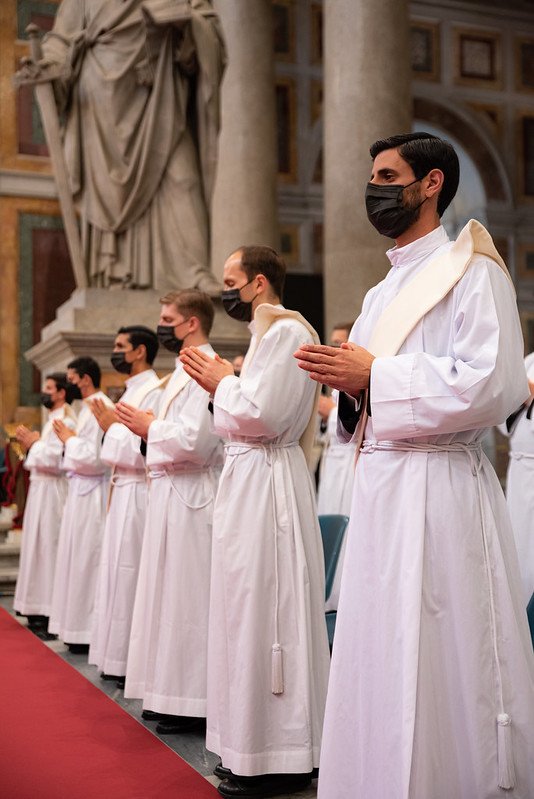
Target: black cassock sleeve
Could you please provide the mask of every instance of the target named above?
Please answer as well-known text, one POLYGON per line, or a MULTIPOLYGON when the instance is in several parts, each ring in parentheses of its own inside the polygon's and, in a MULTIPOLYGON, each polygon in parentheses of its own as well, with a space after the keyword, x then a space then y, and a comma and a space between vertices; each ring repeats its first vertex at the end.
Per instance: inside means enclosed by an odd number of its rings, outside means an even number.
MULTIPOLYGON (((347 433, 353 435, 363 410, 363 404, 365 392, 362 391, 357 399, 343 392, 339 392, 338 407, 338 419, 347 433)), ((368 402, 369 407, 368 412, 370 409, 370 402, 368 402)))

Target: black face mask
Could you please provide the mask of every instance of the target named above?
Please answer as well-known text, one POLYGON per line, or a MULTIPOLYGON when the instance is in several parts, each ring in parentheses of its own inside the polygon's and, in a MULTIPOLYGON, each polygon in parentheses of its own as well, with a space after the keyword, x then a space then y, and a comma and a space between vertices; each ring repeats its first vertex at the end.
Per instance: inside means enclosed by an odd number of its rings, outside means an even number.
POLYGON ((241 290, 251 283, 254 277, 239 289, 231 289, 222 292, 221 297, 224 309, 229 316, 239 321, 250 322, 252 318, 252 301, 256 298, 257 294, 251 301, 247 302, 243 301, 240 294, 241 290))
POLYGON ((67 387, 67 393, 66 391, 67 401, 70 403, 76 400, 81 400, 82 396, 80 388, 76 385, 70 382, 67 387))
POLYGON ((379 185, 368 183, 366 188, 365 199, 368 219, 381 235, 395 239, 401 235, 419 218, 420 208, 426 198, 414 208, 406 207, 403 203, 403 190, 422 179, 417 179, 404 186, 398 184, 392 185, 379 185))
POLYGON ((180 339, 175 336, 174 331, 176 326, 168 325, 157 325, 157 336, 159 344, 172 353, 179 354, 183 344, 183 339, 180 339))
POLYGON ((131 374, 132 368, 132 363, 127 362, 125 358, 125 352, 113 352, 110 358, 111 363, 114 369, 118 372, 124 374, 131 374))
POLYGON ((53 406, 54 403, 51 395, 43 392, 40 396, 40 401, 41 403, 46 409, 51 410, 53 406))

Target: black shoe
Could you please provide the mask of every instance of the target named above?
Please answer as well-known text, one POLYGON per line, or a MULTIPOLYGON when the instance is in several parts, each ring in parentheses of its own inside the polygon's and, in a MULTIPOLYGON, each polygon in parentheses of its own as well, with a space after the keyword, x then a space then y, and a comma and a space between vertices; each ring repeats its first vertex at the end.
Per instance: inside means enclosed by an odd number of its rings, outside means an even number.
POLYGON ((243 777, 235 775, 222 781, 218 787, 219 793, 225 797, 241 797, 241 799, 254 799, 258 797, 273 797, 306 789, 311 785, 312 773, 291 774, 290 773, 261 775, 253 777, 243 777))
POLYGON ((233 774, 231 770, 223 766, 222 761, 220 760, 213 770, 213 774, 222 780, 232 778, 233 774))
POLYGON ((46 630, 48 625, 48 617, 41 615, 28 615, 27 618, 28 623, 28 627, 33 630, 46 630))
POLYGON ((175 716, 171 720, 167 721, 164 720, 159 723, 156 728, 156 732, 161 735, 174 734, 186 732, 199 728, 203 725, 205 726, 205 718, 199 717, 175 716))
POLYGON ((175 717, 168 714, 165 714, 146 709, 142 711, 142 718, 149 721, 162 721, 166 720, 170 722, 175 717))
POLYGON ((100 679, 104 680, 105 681, 117 681, 125 678, 121 676, 117 675, 112 675, 102 672, 100 675, 100 679))
POLYGON ((57 640, 57 635, 49 633, 47 630, 43 629, 40 630, 36 629, 32 629, 32 632, 41 640, 46 641, 57 640))
POLYGON ((118 677, 116 681, 117 687, 120 689, 124 689, 125 687, 125 676, 121 676, 123 677, 118 677))
POLYGON ((89 644, 69 643, 65 643, 69 650, 73 654, 88 654, 89 650, 89 644))

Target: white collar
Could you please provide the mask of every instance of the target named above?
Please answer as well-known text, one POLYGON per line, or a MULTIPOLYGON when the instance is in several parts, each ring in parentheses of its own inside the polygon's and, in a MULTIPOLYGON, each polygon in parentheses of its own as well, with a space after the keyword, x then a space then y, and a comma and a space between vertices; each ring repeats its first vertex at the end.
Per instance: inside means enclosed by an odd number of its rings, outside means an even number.
MULTIPOLYGON (((199 345, 191 345, 202 351, 208 354, 212 354, 214 352, 212 346, 209 342, 199 345)), ((183 370, 183 365, 178 355, 175 360, 175 370, 183 370)))
POLYGON ((65 405, 64 405, 59 408, 49 411, 48 418, 48 420, 60 419, 64 417, 65 411, 65 405))
POLYGON ((449 240, 448 236, 444 227, 441 225, 429 233, 402 247, 394 247, 388 250, 386 254, 391 263, 391 265, 398 268, 422 259, 428 256, 442 245, 446 244, 449 240))
POLYGON ((128 389, 136 387, 138 385, 142 385, 146 381, 156 376, 156 374, 152 368, 145 370, 138 374, 130 377, 125 381, 125 384, 128 389))

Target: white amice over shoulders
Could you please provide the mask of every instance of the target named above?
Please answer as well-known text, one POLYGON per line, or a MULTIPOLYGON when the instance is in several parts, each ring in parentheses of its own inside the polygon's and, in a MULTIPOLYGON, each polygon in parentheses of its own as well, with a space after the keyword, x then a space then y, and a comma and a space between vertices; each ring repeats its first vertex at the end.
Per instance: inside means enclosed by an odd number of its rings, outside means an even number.
POLYGON ((107 469, 100 456, 103 434, 90 408, 90 401, 97 398, 102 400, 105 404, 111 407, 114 405, 108 396, 99 390, 85 401, 77 421, 76 436, 68 438, 65 443, 63 465, 64 469, 80 476, 90 477, 104 475, 107 469))
MULTIPOLYGON (((411 440, 445 444, 453 441, 470 443, 481 438, 484 429, 500 423, 524 401, 528 393, 523 363, 523 343, 513 287, 502 269, 492 259, 476 254, 466 272, 450 293, 417 324, 395 356, 376 358, 372 365, 370 390, 372 414, 366 429, 365 438, 379 440, 411 440), (503 328, 508 334, 501 337, 503 328)), ((441 246, 423 259, 399 258, 384 280, 366 299, 363 310, 351 333, 350 340, 365 347, 383 310, 399 291, 442 250, 441 246)))
MULTIPOLYGON (((147 445, 147 466, 152 469, 164 468, 195 469, 201 467, 218 466, 222 465, 222 444, 212 428, 208 393, 193 380, 189 379, 170 403, 163 419, 156 419, 150 424, 147 445)), ((172 396, 184 376, 183 365, 178 361, 177 366, 166 387, 160 402, 162 409, 166 404, 167 399, 172 396)), ((208 343, 199 348, 212 358, 216 353, 208 343)))
MULTIPOLYGON (((213 400, 215 430, 222 438, 241 443, 268 442, 272 444, 282 444, 298 442, 308 423, 314 398, 315 386, 304 371, 299 369, 292 354, 303 344, 313 342, 309 331, 297 320, 282 318, 273 323, 262 338, 246 371, 241 377, 227 376, 219 383, 213 400)), ((250 347, 254 347, 254 332, 250 347)))
POLYGON ((41 438, 32 445, 28 453, 24 463, 24 468, 31 471, 57 474, 61 474, 62 470, 63 444, 54 431, 52 425, 53 421, 57 419, 62 420, 69 429, 75 430, 77 424, 72 416, 67 415, 65 407, 56 410, 52 410, 49 414, 47 422, 43 428, 41 438))
MULTIPOLYGON (((104 463, 124 469, 145 470, 145 461, 140 449, 141 441, 140 437, 131 432, 125 425, 117 422, 110 426, 105 435, 101 452, 101 458, 104 463)), ((126 390, 120 400, 131 404, 143 389, 143 387, 155 386, 144 395, 138 405, 141 410, 151 410, 157 414, 162 391, 158 384, 157 374, 151 368, 126 381, 126 390)))

